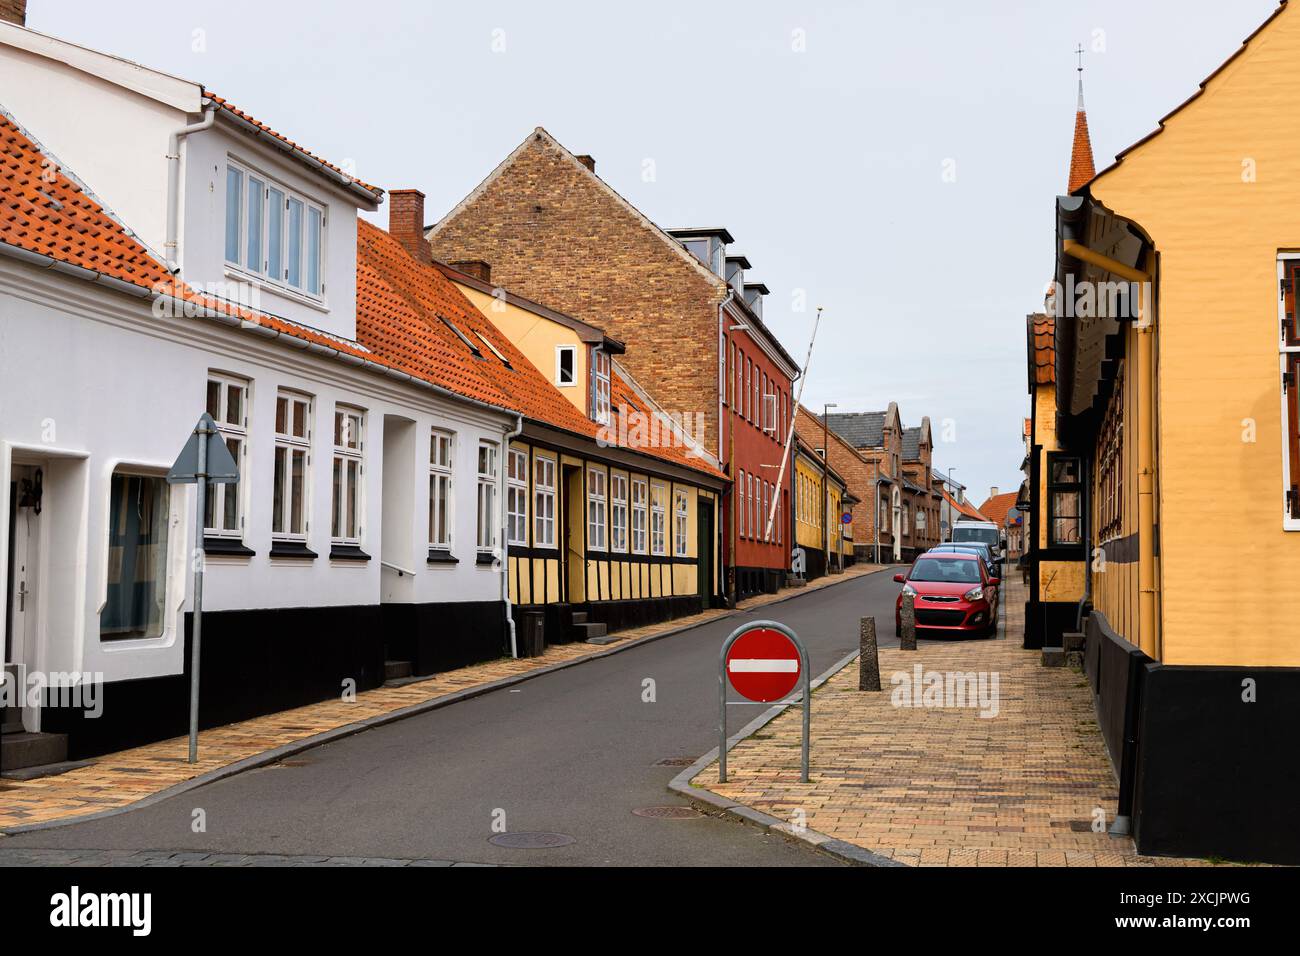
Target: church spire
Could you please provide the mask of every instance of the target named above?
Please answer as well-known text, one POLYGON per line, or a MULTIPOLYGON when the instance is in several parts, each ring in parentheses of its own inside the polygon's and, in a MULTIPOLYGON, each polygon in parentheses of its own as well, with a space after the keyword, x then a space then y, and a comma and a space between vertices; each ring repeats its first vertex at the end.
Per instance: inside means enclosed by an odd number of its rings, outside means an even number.
POLYGON ((1078 67, 1078 96, 1075 121, 1075 125, 1067 191, 1071 193, 1094 178, 1095 170, 1083 94, 1082 75, 1083 71, 1082 58, 1084 49, 1081 43, 1075 51, 1079 58, 1078 67))

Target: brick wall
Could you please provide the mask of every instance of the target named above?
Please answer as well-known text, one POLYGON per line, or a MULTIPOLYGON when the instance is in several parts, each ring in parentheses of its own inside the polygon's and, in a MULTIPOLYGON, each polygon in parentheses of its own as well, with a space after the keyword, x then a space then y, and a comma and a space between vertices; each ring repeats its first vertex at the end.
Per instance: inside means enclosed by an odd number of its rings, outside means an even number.
POLYGON ((25 26, 26 0, 0 0, 0 19, 25 26))
POLYGON ((510 290, 588 322, 627 344, 627 353, 619 359, 660 404, 670 411, 703 412, 705 445, 714 454, 718 453, 718 308, 726 293, 720 279, 716 283, 689 262, 660 234, 606 190, 588 169, 545 135, 534 132, 511 161, 430 235, 434 255, 441 260, 481 260, 490 264, 493 281, 510 290))

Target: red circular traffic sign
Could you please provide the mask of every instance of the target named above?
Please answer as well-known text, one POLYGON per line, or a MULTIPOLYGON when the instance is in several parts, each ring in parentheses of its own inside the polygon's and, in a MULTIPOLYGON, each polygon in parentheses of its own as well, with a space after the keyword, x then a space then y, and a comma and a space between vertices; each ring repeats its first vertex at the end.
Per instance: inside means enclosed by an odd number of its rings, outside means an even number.
POLYGON ((801 677, 801 662, 798 647, 787 635, 768 627, 756 627, 738 636, 728 650, 725 663, 729 682, 738 693, 752 701, 767 702, 782 699, 796 687, 801 677))

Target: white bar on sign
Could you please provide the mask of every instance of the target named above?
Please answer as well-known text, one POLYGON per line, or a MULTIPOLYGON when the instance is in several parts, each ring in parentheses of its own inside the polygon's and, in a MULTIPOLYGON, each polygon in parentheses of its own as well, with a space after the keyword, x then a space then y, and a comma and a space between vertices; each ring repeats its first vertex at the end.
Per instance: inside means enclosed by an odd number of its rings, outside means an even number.
POLYGON ((781 659, 733 659, 728 662, 728 670, 732 673, 793 673, 798 671, 798 661, 789 658, 781 659))

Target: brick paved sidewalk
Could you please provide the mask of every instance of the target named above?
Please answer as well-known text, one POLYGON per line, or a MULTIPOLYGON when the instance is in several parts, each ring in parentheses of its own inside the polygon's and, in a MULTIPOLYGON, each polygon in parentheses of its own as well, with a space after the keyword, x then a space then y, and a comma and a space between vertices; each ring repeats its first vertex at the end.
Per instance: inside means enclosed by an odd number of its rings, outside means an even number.
POLYGON ((727 785, 718 784, 716 763, 696 775, 693 784, 789 822, 802 809, 808 828, 912 865, 1113 866, 1198 865, 1195 861, 1137 856, 1132 840, 1091 831, 1095 812, 1104 812, 1107 827, 1114 817, 1118 793, 1083 674, 1068 668, 1042 668, 1040 653, 1021 649, 1024 591, 1018 576, 1006 583, 1003 639, 926 643, 915 653, 892 648, 880 650, 882 693, 858 692, 858 664, 852 663, 813 694, 810 785, 799 783, 800 711, 795 706, 729 752, 727 785), (911 676, 916 663, 926 670, 998 674, 998 715, 983 719, 977 708, 893 706, 895 673, 911 676))
MULTIPOLYGON (((0 779, 0 829, 73 818, 123 807, 184 782, 285 745, 362 721, 377 719, 407 707, 429 703, 452 694, 556 665, 599 656, 612 649, 580 643, 548 647, 543 657, 524 659, 504 658, 433 676, 429 679, 360 693, 355 702, 326 701, 200 732, 198 763, 187 763, 188 738, 175 738, 100 757, 91 765, 59 775, 25 781, 0 779)), ((617 632, 620 644, 680 630, 736 613, 726 609, 714 609, 693 616, 617 632)), ((749 610, 879 570, 875 565, 858 565, 839 575, 823 577, 801 589, 785 589, 775 595, 761 595, 739 602, 739 611, 749 610)))

